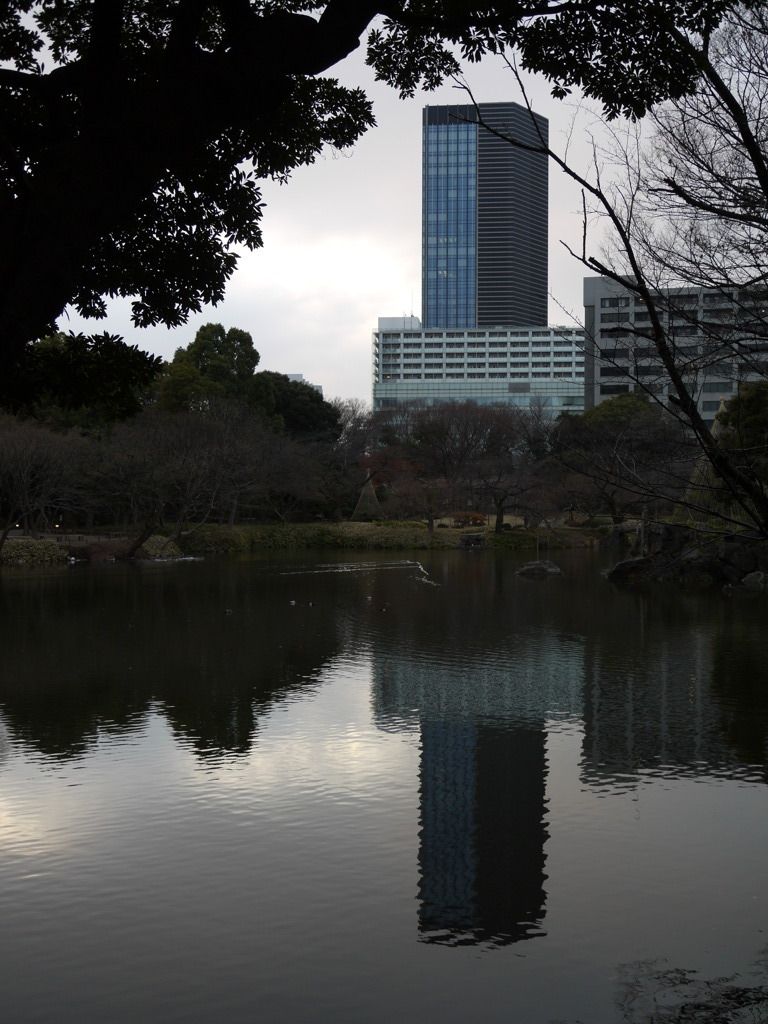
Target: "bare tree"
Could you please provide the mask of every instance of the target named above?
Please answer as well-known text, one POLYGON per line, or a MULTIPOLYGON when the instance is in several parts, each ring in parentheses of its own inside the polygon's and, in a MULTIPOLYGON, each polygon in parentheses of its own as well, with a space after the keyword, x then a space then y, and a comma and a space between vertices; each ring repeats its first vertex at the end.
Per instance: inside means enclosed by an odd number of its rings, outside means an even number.
POLYGON ((205 520, 210 515, 217 496, 220 429, 212 418, 192 413, 171 414, 156 410, 148 410, 133 420, 118 427, 105 446, 101 475, 101 486, 106 499, 114 508, 122 508, 136 533, 125 554, 130 557, 168 518, 175 524, 170 538, 178 538, 188 519, 205 520))
MULTIPOLYGON (((584 208, 582 246, 572 254, 587 270, 606 276, 632 295, 643 317, 616 327, 615 367, 684 426, 738 513, 727 518, 759 536, 768 537, 768 490, 717 438, 703 418, 696 400, 702 376, 714 368, 737 379, 765 373, 768 347, 768 237, 768 15, 762 4, 746 3, 729 12, 717 30, 696 36, 671 29, 683 60, 695 62, 699 75, 697 91, 656 107, 639 133, 631 123, 613 129, 612 159, 595 145, 592 173, 582 173, 540 139, 538 147, 582 188, 584 208), (609 242, 594 256, 592 234, 595 216, 603 218, 609 242), (702 316, 691 293, 704 285, 713 292, 711 306, 702 316)), ((513 62, 510 67, 522 86, 513 62)))
POLYGON ((474 466, 475 483, 493 505, 495 519, 494 526, 495 532, 502 532, 505 514, 511 510, 521 514, 526 522, 533 516, 538 518, 545 510, 547 487, 545 459, 549 453, 550 437, 553 425, 543 409, 534 406, 525 409, 503 404, 483 408, 482 412, 490 425, 484 448, 474 466))
POLYGON ((331 506, 334 516, 340 516, 354 508, 363 486, 373 479, 375 470, 365 462, 374 445, 374 416, 366 404, 358 399, 332 401, 339 417, 339 433, 337 438, 321 442, 312 446, 312 453, 316 460, 319 474, 318 484, 322 497, 331 506))
POLYGON ((62 513, 81 508, 83 497, 79 484, 80 457, 86 442, 79 438, 54 433, 32 422, 20 421, 10 416, 1 416, 0 421, 0 506, 4 522, 0 532, 0 549, 11 531, 18 522, 35 537, 38 530, 50 528, 62 513))
POLYGON ((608 400, 582 415, 565 417, 556 426, 552 437, 553 459, 562 469, 560 484, 564 502, 587 515, 607 515, 617 525, 629 517, 648 516, 649 512, 671 511, 671 503, 682 497, 692 472, 691 446, 678 422, 641 395, 626 394, 608 400))

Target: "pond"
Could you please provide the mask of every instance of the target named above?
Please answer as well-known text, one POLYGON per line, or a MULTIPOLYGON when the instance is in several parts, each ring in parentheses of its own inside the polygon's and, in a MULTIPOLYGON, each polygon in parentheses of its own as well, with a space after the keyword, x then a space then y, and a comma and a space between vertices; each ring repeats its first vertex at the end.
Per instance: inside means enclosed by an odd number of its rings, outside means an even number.
POLYGON ((522 558, 477 550, 397 556, 341 553, 134 566, 93 566, 0 576, 0 987, 4 1019, 16 1022, 350 1022, 591 1024, 768 1020, 768 772, 768 598, 661 587, 621 590, 604 580, 599 552, 552 552, 564 575, 540 580, 518 576, 522 558))

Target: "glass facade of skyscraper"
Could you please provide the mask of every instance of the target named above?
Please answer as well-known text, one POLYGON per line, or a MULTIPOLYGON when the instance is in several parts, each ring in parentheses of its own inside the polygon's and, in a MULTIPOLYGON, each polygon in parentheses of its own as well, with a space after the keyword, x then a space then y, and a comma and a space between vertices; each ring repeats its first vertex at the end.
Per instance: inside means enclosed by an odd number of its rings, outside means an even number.
POLYGON ((422 320, 425 327, 456 328, 545 325, 547 320, 548 163, 545 155, 537 151, 548 139, 548 121, 513 102, 425 107, 423 114, 422 229, 422 320))
POLYGON ((471 327, 475 325, 477 294, 477 128, 475 124, 454 123, 450 125, 430 124, 425 126, 423 145, 423 201, 424 277, 425 301, 434 322, 455 327, 471 327))

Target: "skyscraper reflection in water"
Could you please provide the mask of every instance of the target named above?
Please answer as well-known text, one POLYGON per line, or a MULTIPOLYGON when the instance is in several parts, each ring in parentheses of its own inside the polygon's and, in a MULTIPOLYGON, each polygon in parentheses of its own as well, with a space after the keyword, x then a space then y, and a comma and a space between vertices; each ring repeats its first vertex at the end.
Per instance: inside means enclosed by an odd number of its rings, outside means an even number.
POLYGON ((463 721, 427 720, 421 726, 419 893, 419 931, 421 940, 434 943, 503 945, 544 934, 541 927, 545 912, 545 782, 546 770, 544 729, 531 725, 506 728, 489 721, 468 719, 463 721))

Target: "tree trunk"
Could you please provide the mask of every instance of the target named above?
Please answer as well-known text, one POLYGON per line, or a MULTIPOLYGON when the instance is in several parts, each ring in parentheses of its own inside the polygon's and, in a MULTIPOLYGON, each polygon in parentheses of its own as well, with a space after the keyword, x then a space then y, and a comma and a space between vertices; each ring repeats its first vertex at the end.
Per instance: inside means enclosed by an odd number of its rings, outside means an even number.
POLYGON ((156 515, 146 521, 140 533, 129 545, 127 549, 118 556, 120 559, 129 559, 133 558, 142 545, 152 536, 157 526, 158 517, 156 515))
POLYGON ((228 526, 231 530, 234 527, 238 508, 238 500, 236 496, 232 502, 229 513, 228 520, 228 526))
POLYGON ((495 519, 494 532, 499 533, 503 532, 504 518, 504 500, 501 499, 494 502, 495 512, 495 519))

